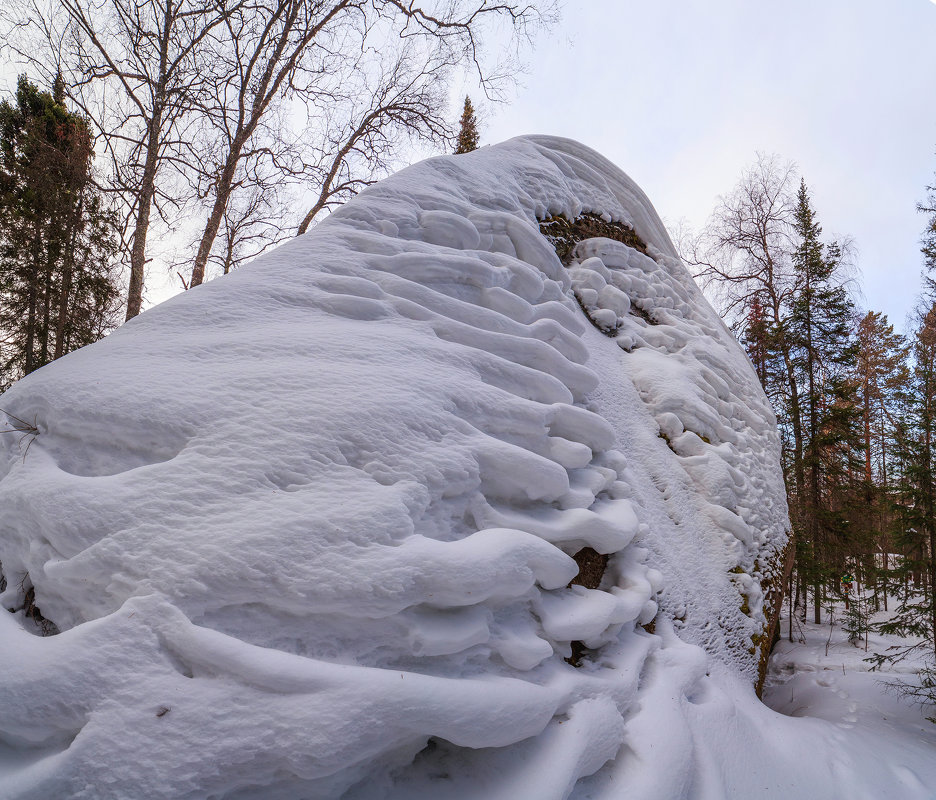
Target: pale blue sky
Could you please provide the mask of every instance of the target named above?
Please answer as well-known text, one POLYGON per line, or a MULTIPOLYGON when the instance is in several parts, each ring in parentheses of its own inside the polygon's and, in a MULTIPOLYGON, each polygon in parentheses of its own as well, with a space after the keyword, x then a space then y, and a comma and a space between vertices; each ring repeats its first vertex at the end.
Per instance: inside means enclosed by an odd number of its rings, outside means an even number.
MULTIPOLYGON (((720 195, 730 190, 759 149, 796 162, 811 188, 821 223, 829 235, 850 235, 856 242, 866 307, 885 312, 900 329, 920 287, 919 240, 925 218, 914 210, 936 173, 936 4, 931 0, 787 0, 783 4, 754 0, 564 0, 561 23, 526 52, 527 71, 508 103, 491 107, 469 83, 453 86, 453 99, 470 92, 482 107, 482 143, 492 143, 530 132, 569 136, 595 148, 628 172, 644 189, 671 227, 683 219, 697 227, 704 222, 720 195)), ((179 289, 176 280, 154 268, 148 281, 150 302, 161 299, 179 289)), ((2 82, 12 87, 15 66, 0 67, 2 82)))
POLYGON ((741 0, 565 0, 562 23, 528 55, 529 70, 510 105, 485 108, 484 144, 528 132, 569 136, 595 148, 628 172, 642 186, 668 224, 684 218, 696 227, 705 221, 720 194, 728 192, 759 149, 796 162, 810 187, 825 233, 854 237, 863 281, 865 307, 884 311, 900 329, 920 285, 919 241, 925 218, 915 210, 936 170, 936 4, 930 0, 788 0, 782 4, 741 0))

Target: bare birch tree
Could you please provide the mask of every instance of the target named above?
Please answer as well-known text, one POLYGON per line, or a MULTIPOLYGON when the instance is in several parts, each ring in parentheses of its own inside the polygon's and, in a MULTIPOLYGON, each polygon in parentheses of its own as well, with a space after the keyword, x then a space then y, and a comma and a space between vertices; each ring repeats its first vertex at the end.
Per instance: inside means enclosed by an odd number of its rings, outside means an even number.
POLYGON ((543 16, 532 6, 476 0, 439 3, 425 11, 414 4, 379 0, 334 0, 310 3, 305 0, 271 0, 234 11, 225 21, 227 40, 219 43, 213 62, 226 68, 215 83, 218 91, 205 99, 204 116, 215 128, 215 152, 221 155, 207 179, 212 200, 192 270, 190 287, 201 283, 231 197, 250 183, 236 183, 238 166, 265 160, 279 169, 284 177, 302 175, 314 188, 314 200, 299 224, 298 233, 304 233, 318 214, 343 201, 387 171, 402 142, 415 138, 441 145, 452 135, 446 121, 446 81, 453 68, 472 65, 483 83, 494 88, 502 76, 498 68, 489 69, 481 52, 480 37, 487 24, 506 18, 521 36, 543 16), (300 152, 286 144, 290 137, 280 121, 298 108, 304 109, 308 120, 302 133, 300 152))
POLYGON ((802 458, 803 438, 799 390, 794 373, 793 356, 786 332, 785 309, 796 290, 795 275, 792 264, 796 178, 796 168, 790 163, 782 164, 777 157, 758 154, 756 161, 744 174, 734 189, 720 201, 703 233, 686 259, 697 268, 696 277, 716 294, 723 314, 742 335, 749 324, 757 322, 751 334, 764 340, 750 343, 754 348, 770 351, 778 364, 763 386, 777 408, 786 407, 790 410, 788 424, 793 440, 784 451, 791 455, 794 494, 804 485, 805 477, 802 458))
POLYGON ((59 0, 46 7, 38 0, 23 0, 7 13, 23 29, 31 28, 47 38, 44 54, 23 53, 35 66, 48 65, 50 48, 55 69, 63 73, 73 101, 92 120, 112 161, 110 190, 122 198, 126 214, 125 234, 130 270, 126 319, 132 318, 141 311, 148 238, 153 210, 163 215, 181 199, 171 188, 168 174, 184 168, 192 100, 211 78, 202 58, 208 38, 242 3, 211 0, 59 0))
POLYGON ((122 199, 125 209, 125 245, 130 267, 127 319, 138 314, 142 306, 148 237, 154 213, 168 225, 190 201, 201 203, 205 216, 188 285, 201 284, 210 261, 229 269, 248 254, 279 238, 283 220, 276 221, 260 187, 304 181, 312 187, 312 198, 298 226, 302 233, 317 216, 389 171, 404 142, 418 140, 447 145, 452 133, 447 124, 446 85, 454 69, 471 68, 486 91, 493 93, 516 69, 488 58, 481 44, 493 25, 507 26, 515 44, 552 16, 554 0, 535 6, 504 0, 429 0, 425 6, 402 0, 14 0, 4 13, 8 43, 41 71, 50 64, 64 73, 73 101, 92 121, 112 162, 110 190, 122 199), (45 44, 40 56, 26 40, 27 32, 45 44))
POLYGON ((269 118, 288 94, 306 89, 303 84, 310 81, 313 65, 309 61, 313 43, 333 26, 339 27, 346 23, 346 14, 361 14, 366 3, 361 0, 336 0, 332 2, 308 2, 304 0, 269 0, 239 8, 225 18, 225 37, 214 42, 212 61, 217 74, 213 92, 206 93, 201 102, 204 118, 213 126, 218 154, 214 174, 210 176, 210 195, 213 199, 195 258, 189 286, 193 287, 203 283, 208 260, 236 186, 235 180, 239 166, 265 156, 274 158, 281 132, 269 124, 269 118))
POLYGON ((316 148, 310 154, 313 159, 307 166, 317 191, 312 204, 299 223, 297 234, 303 234, 320 213, 345 201, 388 171, 402 141, 420 139, 441 144, 452 134, 441 113, 445 105, 445 70, 450 66, 445 53, 435 53, 432 60, 426 61, 415 47, 404 46, 392 64, 369 69, 359 69, 348 77, 336 114, 324 102, 316 121, 316 148))

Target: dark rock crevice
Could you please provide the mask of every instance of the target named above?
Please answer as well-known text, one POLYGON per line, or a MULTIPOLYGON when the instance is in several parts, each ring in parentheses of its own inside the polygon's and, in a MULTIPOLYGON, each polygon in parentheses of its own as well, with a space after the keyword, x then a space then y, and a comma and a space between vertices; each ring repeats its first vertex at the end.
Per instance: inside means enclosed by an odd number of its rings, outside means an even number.
POLYGON ((622 222, 606 220, 594 212, 585 212, 571 221, 562 216, 552 216, 539 222, 540 231, 553 245, 563 265, 568 266, 572 263, 574 247, 581 241, 592 238, 606 238, 618 241, 648 255, 646 244, 630 226, 622 222))
MULTIPOLYGON (((42 636, 51 636, 60 633, 59 628, 55 623, 44 616, 36 603, 35 587, 31 583, 27 572, 20 581, 19 589, 22 599, 20 604, 8 610, 12 613, 23 612, 25 617, 32 621, 42 636)), ((0 591, 5 591, 7 584, 6 578, 0 569, 0 591)))

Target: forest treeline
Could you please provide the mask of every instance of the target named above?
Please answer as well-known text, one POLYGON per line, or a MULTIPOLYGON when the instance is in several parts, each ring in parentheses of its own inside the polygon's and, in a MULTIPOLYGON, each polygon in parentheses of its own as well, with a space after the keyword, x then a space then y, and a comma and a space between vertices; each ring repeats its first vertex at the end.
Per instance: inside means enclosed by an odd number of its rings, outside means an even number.
MULTIPOLYGON (((118 214, 93 173, 93 134, 87 118, 67 108, 63 78, 58 74, 51 92, 41 90, 25 76, 19 76, 15 96, 0 101, 0 392, 12 382, 71 351, 98 340, 119 324, 121 308, 127 299, 122 287, 122 262, 127 250, 121 247, 121 226, 118 214)), ((468 152, 478 147, 477 122, 470 99, 466 97, 453 152, 468 152)), ((223 247, 229 258, 232 246, 228 241, 223 247)), ((259 252, 273 239, 264 237, 259 252)))
POLYGON ((33 81, 21 80, 15 96, 4 103, 0 212, 0 387, 115 326, 122 304, 125 320, 139 314, 144 302, 147 265, 155 259, 171 263, 185 289, 230 270, 283 238, 305 232, 316 219, 387 173, 416 142, 438 151, 464 147, 446 114, 451 76, 467 69, 491 97, 515 76, 517 45, 554 19, 554 0, 529 5, 505 0, 453 0, 424 7, 399 0, 114 0, 10 0, 0 5, 0 52, 26 66, 33 81), (490 53, 484 43, 496 27, 499 48, 490 53), (166 252, 165 242, 186 240, 175 255, 166 252), (24 275, 43 275, 27 287, 24 275))
POLYGON ((923 637, 921 644, 891 651, 887 658, 900 660, 916 650, 927 649, 930 669, 936 665, 936 188, 928 187, 928 201, 919 207, 927 216, 922 245, 923 269, 921 293, 904 336, 883 313, 858 308, 851 287, 857 278, 849 241, 824 238, 807 183, 777 158, 760 156, 731 193, 722 199, 702 233, 684 245, 685 256, 739 338, 776 412, 781 440, 783 468, 794 535, 795 559, 787 588, 791 607, 819 622, 829 601, 846 599, 848 578, 854 578, 861 592, 851 594, 846 626, 855 638, 868 631, 870 611, 889 610, 894 613, 881 631, 923 637))

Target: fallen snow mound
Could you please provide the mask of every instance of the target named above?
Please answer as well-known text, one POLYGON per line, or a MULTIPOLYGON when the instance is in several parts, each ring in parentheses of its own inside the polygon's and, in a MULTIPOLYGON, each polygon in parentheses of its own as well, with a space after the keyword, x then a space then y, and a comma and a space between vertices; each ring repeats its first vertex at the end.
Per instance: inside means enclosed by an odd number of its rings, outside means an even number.
POLYGON ((0 398, 10 433, 0 437, 0 558, 6 585, 0 622, 0 798, 498 798, 767 796, 761 773, 776 745, 758 728, 772 715, 752 697, 765 616, 763 587, 774 579, 788 527, 774 418, 745 356, 697 290, 644 194, 617 168, 581 144, 530 136, 462 156, 436 158, 409 168, 365 192, 314 229, 236 273, 151 309, 103 340, 27 377, 0 398), (645 248, 603 238, 581 241, 564 267, 538 221, 587 213, 631 227, 645 248), (599 553, 596 587, 577 577, 582 551, 599 553), (707 735, 730 719, 727 739, 707 735))

